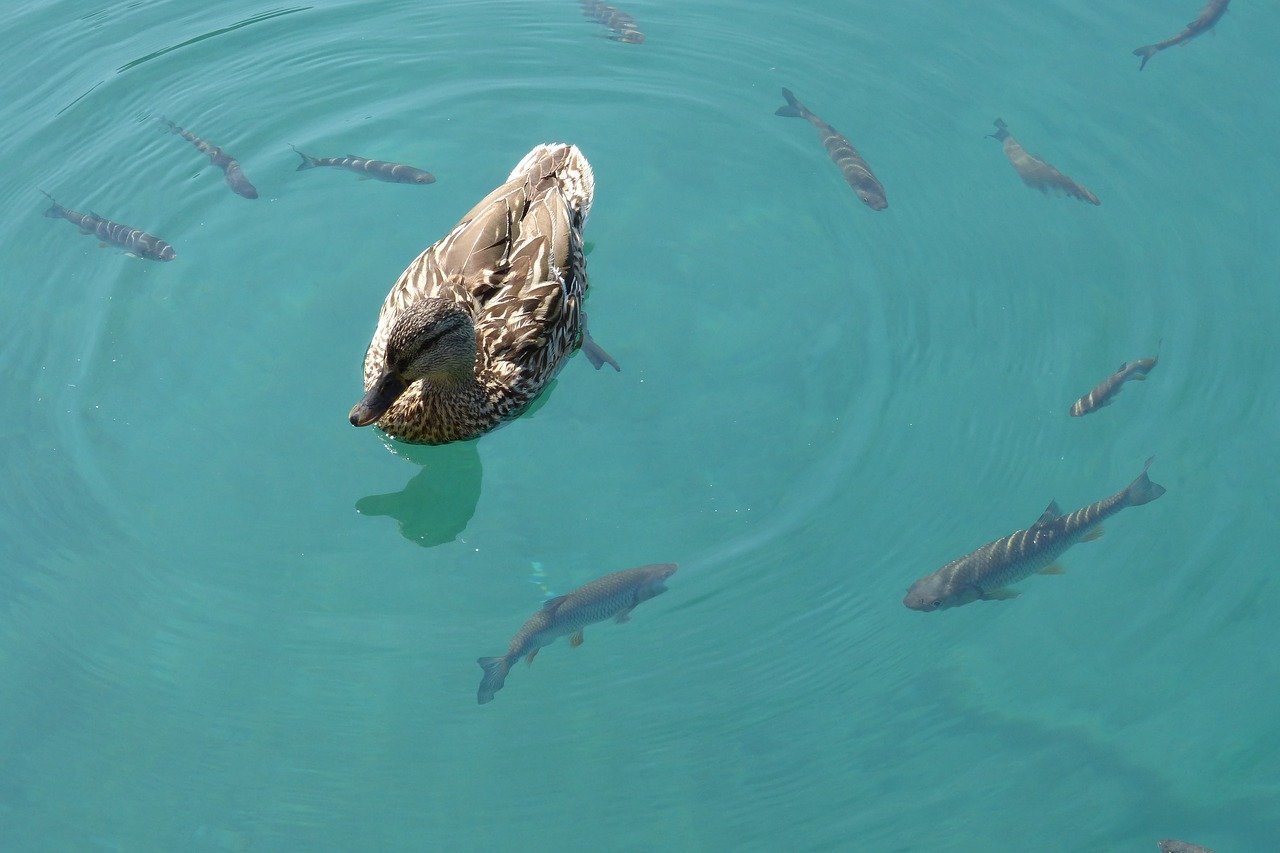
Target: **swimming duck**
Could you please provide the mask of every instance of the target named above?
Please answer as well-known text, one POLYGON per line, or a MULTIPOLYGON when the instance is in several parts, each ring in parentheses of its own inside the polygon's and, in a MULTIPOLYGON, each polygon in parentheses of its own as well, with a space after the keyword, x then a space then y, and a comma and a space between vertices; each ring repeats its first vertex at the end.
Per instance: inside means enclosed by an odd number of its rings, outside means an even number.
POLYGON ((422 252, 404 271, 386 296, 364 363, 364 398, 351 409, 349 421, 358 427, 374 423, 392 437, 411 443, 440 444, 474 438, 519 415, 538 395, 580 345, 597 369, 606 361, 618 370, 616 363, 587 337, 581 303, 588 286, 581 233, 593 199, 594 181, 591 166, 576 146, 561 144, 535 146, 516 166, 506 181, 477 204, 448 234, 422 252))

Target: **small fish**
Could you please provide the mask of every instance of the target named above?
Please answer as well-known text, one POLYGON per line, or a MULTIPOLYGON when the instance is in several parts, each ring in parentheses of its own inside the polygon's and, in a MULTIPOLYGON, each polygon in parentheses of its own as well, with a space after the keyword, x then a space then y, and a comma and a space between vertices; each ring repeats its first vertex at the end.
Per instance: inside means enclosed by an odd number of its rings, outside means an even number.
POLYGON ((1172 839, 1165 839, 1157 842, 1161 853, 1214 853, 1211 849, 1190 843, 1172 839))
POLYGON ((1110 404, 1122 389, 1123 384, 1128 380, 1145 381, 1150 371, 1158 364, 1158 351, 1157 355, 1150 358, 1124 363, 1110 376, 1104 380, 1088 393, 1077 400, 1070 409, 1070 415, 1077 418, 1090 413, 1110 404))
POLYGON ((612 6, 598 0, 581 0, 584 15, 593 18, 602 25, 611 30, 613 34, 608 37, 616 41, 632 44, 642 44, 645 40, 645 36, 638 28, 633 17, 612 6))
POLYGON ((884 188, 871 171, 869 166, 847 139, 796 99, 791 91, 785 88, 781 90, 788 104, 776 109, 775 114, 779 116, 804 118, 817 130, 830 158, 838 167, 849 185, 863 202, 874 210, 883 210, 888 206, 884 188))
POLYGON ((1165 493, 1165 488, 1149 480, 1147 471, 1153 460, 1148 459, 1142 473, 1123 491, 1063 516, 1056 502, 1051 502, 1041 516, 1031 527, 985 545, 913 583, 903 601, 907 608, 926 612, 959 606, 978 600, 998 600, 1018 597, 1007 587, 1036 573, 1049 574, 1063 573, 1054 561, 1076 542, 1096 540, 1102 533, 1101 522, 1125 508, 1151 502, 1165 493))
POLYGON ((1009 133, 1006 123, 997 117, 995 124, 997 132, 986 136, 1002 142, 1005 154, 1026 185, 1036 188, 1045 193, 1051 190, 1059 190, 1072 197, 1089 202, 1094 205, 1100 205, 1100 200, 1091 191, 1060 172, 1054 167, 1043 160, 1027 152, 1019 142, 1009 133))
POLYGON ((510 642, 508 651, 504 656, 479 658, 478 662, 485 672, 477 693, 479 704, 489 703, 503 686, 512 665, 523 656, 531 664, 540 649, 552 643, 560 636, 570 636, 571 647, 582 645, 585 626, 611 618, 620 624, 629 621, 631 611, 641 603, 666 591, 665 581, 678 570, 677 564, 667 563, 650 565, 614 572, 592 581, 569 593, 549 599, 536 614, 530 617, 510 642))
POLYGON ((176 256, 174 248, 164 240, 147 233, 107 219, 95 213, 81 213, 62 206, 47 192, 40 190, 53 204, 44 212, 44 216, 52 218, 63 218, 79 227, 83 234, 96 234, 103 245, 109 244, 118 246, 134 256, 163 261, 173 260, 176 256))
POLYGON ((258 199, 258 191, 244 174, 239 163, 220 148, 208 142, 164 117, 160 117, 159 121, 168 127, 170 131, 189 141, 200 151, 209 157, 212 163, 223 170, 226 182, 236 194, 248 199, 258 199))
POLYGON ((302 163, 297 167, 298 171, 319 167, 332 167, 345 169, 386 182, 416 184, 433 184, 436 179, 431 173, 411 166, 383 161, 366 159, 353 155, 331 158, 319 158, 308 155, 289 145, 302 159, 302 163))
POLYGON ((1196 19, 1191 22, 1178 34, 1158 43, 1137 48, 1133 51, 1134 55, 1141 57, 1140 70, 1144 68, 1149 59, 1157 53, 1167 48, 1185 43, 1199 35, 1212 29, 1227 11, 1230 0, 1209 0, 1196 19))

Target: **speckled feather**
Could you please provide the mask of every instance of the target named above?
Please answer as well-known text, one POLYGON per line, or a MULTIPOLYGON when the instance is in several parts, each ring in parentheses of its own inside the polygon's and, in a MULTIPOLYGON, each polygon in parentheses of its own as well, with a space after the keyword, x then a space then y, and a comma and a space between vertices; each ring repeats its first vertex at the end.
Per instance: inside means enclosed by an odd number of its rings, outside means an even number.
POLYGON ((384 368, 387 343, 395 321, 406 307, 424 298, 441 297, 466 305, 474 320, 477 340, 476 384, 464 393, 442 394, 421 381, 413 382, 377 423, 389 435, 410 442, 435 444, 475 437, 520 414, 554 376, 582 339, 581 302, 588 286, 581 233, 592 202, 595 181, 588 161, 574 145, 539 145, 520 161, 506 181, 468 212, 447 235, 425 250, 407 267, 386 297, 364 362, 364 386, 367 391, 384 368))

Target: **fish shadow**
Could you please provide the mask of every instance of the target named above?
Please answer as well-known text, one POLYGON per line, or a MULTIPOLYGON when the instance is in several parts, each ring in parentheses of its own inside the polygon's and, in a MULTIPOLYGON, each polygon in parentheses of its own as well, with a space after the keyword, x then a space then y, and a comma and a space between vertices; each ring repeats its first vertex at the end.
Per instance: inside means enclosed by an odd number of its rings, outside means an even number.
POLYGON ((437 446, 421 446, 387 442, 393 453, 421 467, 400 492, 366 496, 356 502, 355 509, 363 516, 394 518, 403 537, 422 547, 429 548, 455 541, 466 528, 475 512, 481 492, 482 468, 476 440, 437 446))

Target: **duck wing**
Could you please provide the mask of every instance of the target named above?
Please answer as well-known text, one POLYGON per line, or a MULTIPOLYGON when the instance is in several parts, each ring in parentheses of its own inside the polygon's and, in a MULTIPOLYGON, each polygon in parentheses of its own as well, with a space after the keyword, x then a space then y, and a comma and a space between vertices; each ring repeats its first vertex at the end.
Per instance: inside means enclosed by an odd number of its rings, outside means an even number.
POLYGON ((545 382, 557 370, 563 358, 581 343, 581 300, 587 286, 581 231, 593 189, 589 166, 575 147, 561 145, 536 147, 513 172, 509 183, 519 182, 520 189, 508 195, 511 249, 485 284, 473 283, 473 295, 477 300, 476 328, 490 367, 505 376, 534 376, 545 382))

